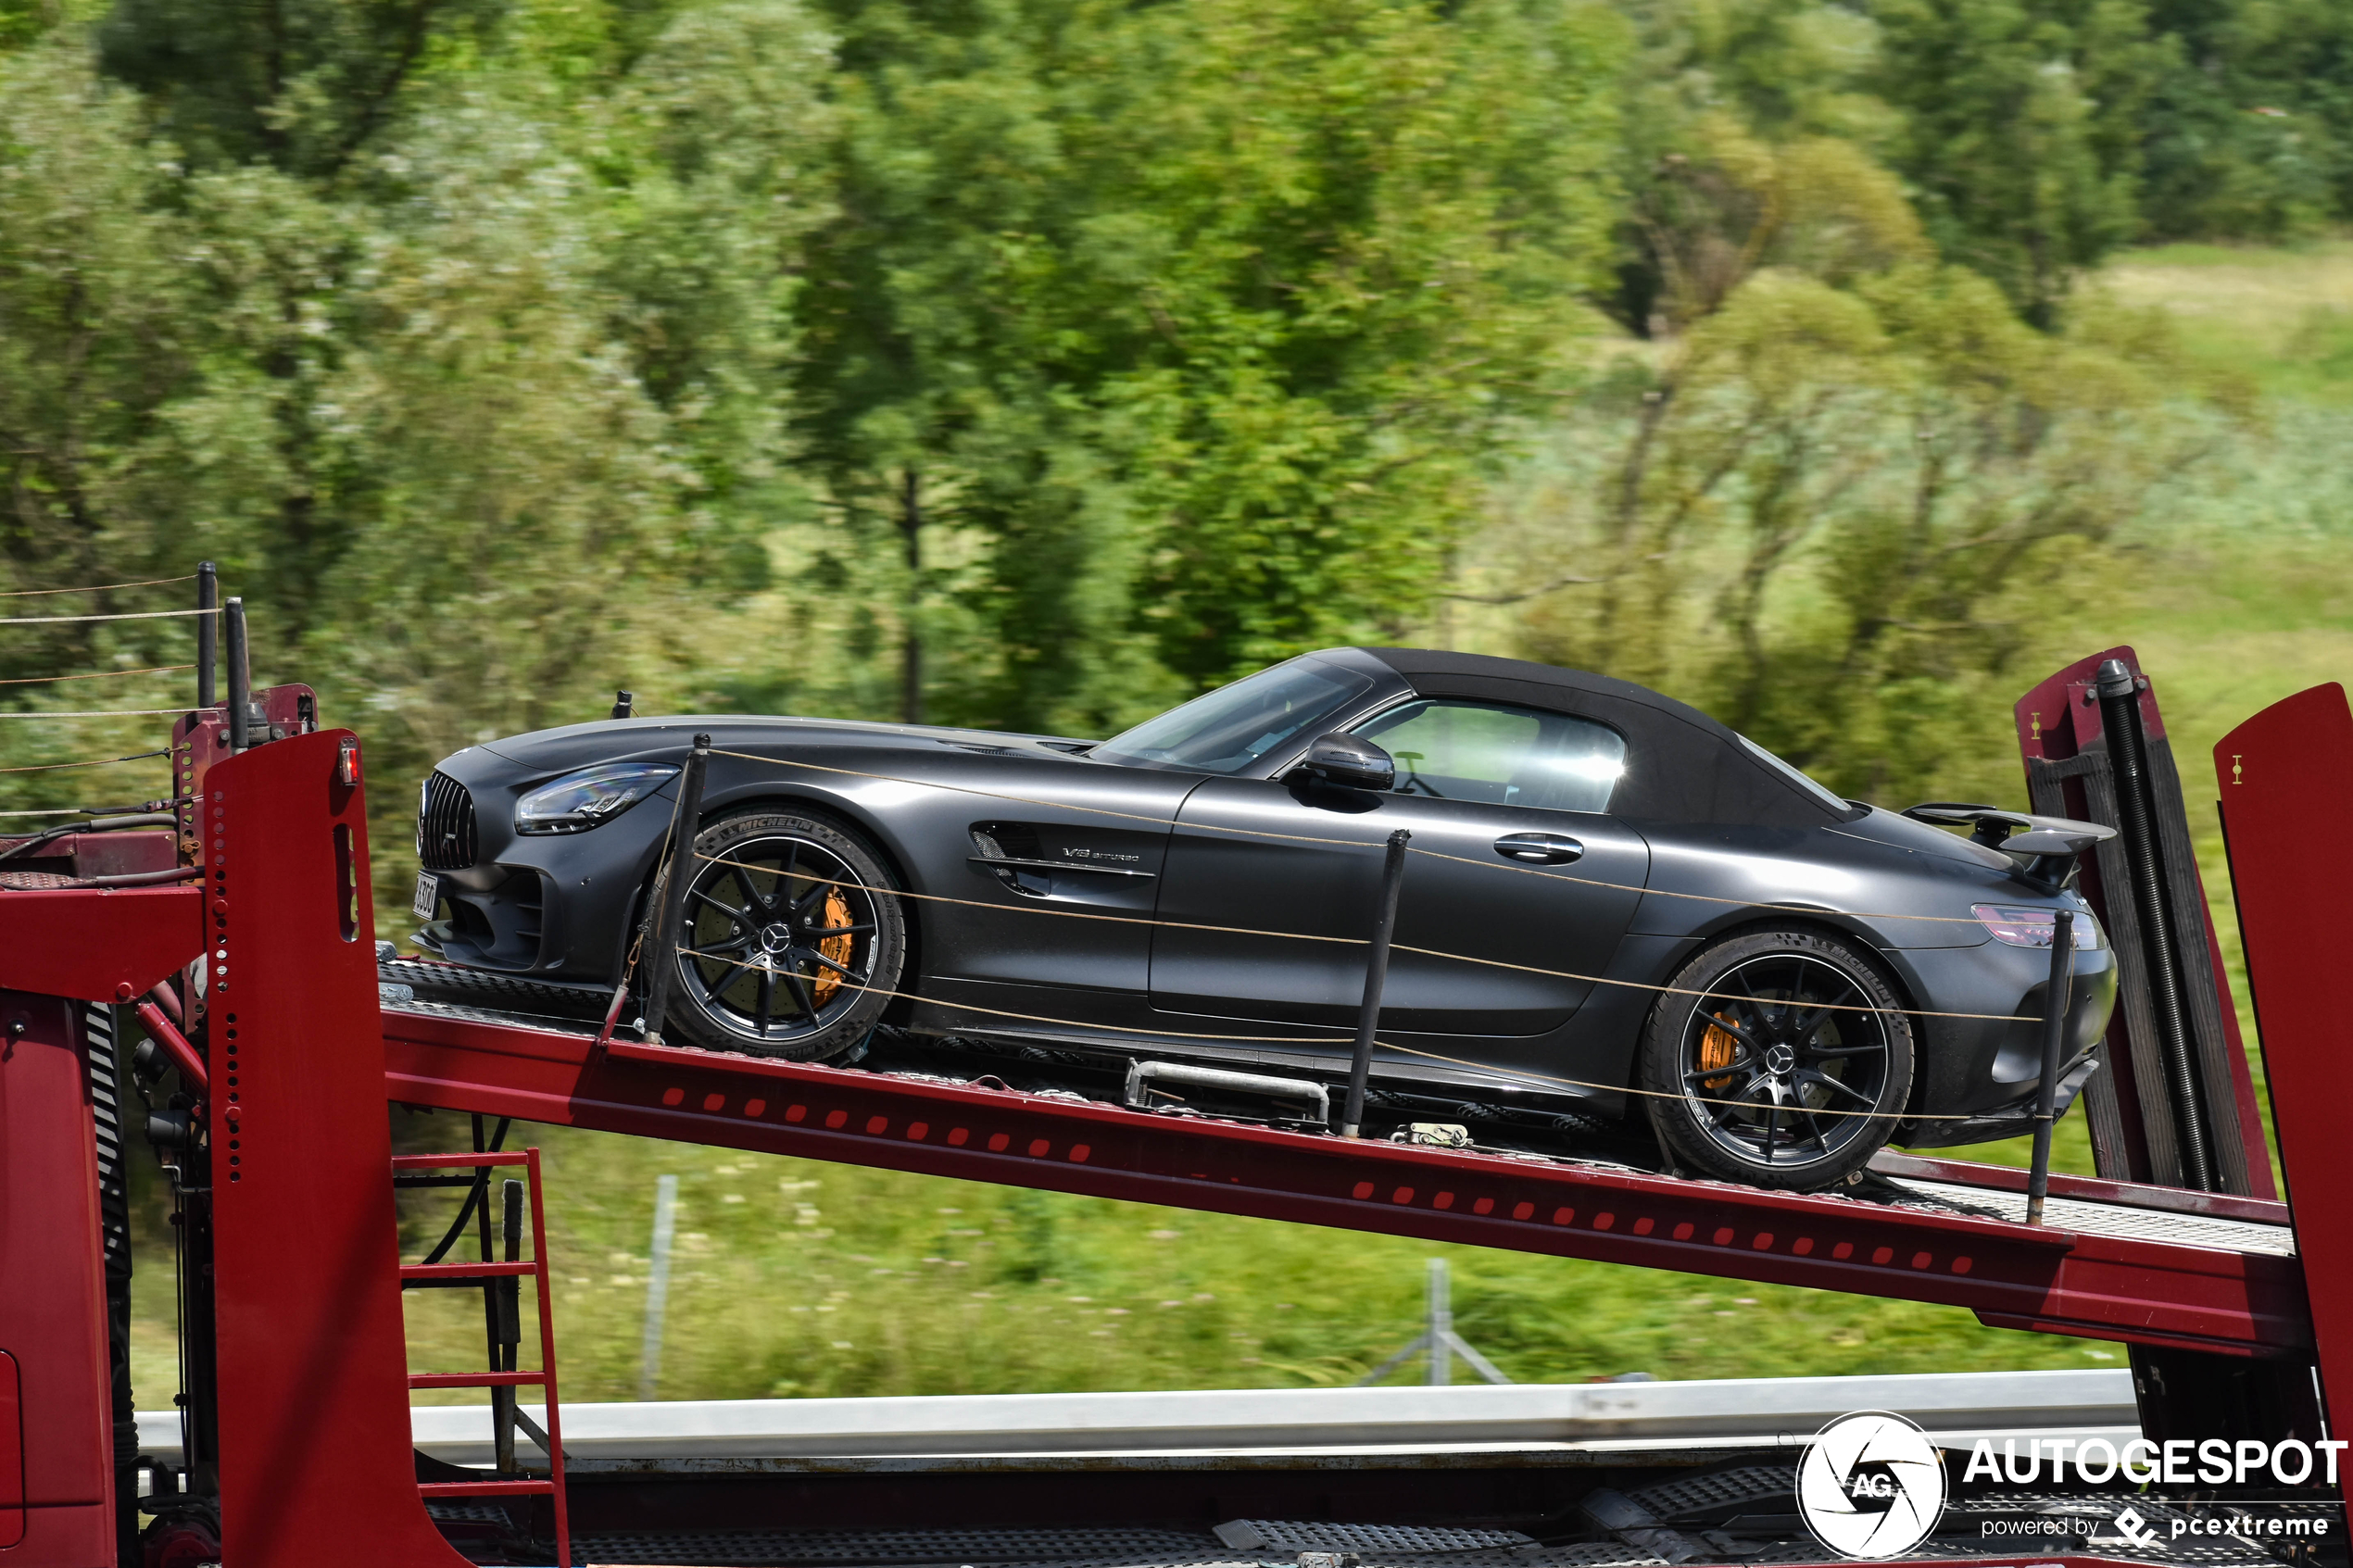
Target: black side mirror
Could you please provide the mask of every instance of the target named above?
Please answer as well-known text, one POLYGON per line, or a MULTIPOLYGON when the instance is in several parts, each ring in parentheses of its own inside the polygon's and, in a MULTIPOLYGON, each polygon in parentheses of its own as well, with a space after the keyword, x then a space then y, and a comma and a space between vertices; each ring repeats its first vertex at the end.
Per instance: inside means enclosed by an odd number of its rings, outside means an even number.
POLYGON ((1346 733, 1335 732, 1321 735, 1312 743, 1302 769, 1320 781, 1341 787, 1378 791, 1390 790, 1395 781, 1395 765, 1389 753, 1375 744, 1346 733))

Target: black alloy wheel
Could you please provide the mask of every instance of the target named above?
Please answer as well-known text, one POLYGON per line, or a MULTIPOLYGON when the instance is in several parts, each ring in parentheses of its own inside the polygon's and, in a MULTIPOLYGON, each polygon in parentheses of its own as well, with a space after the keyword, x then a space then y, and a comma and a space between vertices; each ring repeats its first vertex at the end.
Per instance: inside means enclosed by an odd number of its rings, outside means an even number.
POLYGON ((1914 1031, 1889 980, 1855 947, 1818 932, 1790 930, 1747 934, 1706 949, 1676 975, 1652 1014, 1643 1043, 1643 1077, 1654 1127, 1670 1153, 1712 1176, 1777 1188, 1811 1189, 1831 1185, 1863 1166, 1888 1139, 1910 1093, 1914 1031))
POLYGON ((831 823, 807 815, 764 813, 726 819, 699 834, 687 888, 673 1010, 675 1028, 698 1046, 801 1060, 823 1060, 844 1052, 868 1036, 898 985, 905 947, 903 914, 879 859, 856 838, 831 823))

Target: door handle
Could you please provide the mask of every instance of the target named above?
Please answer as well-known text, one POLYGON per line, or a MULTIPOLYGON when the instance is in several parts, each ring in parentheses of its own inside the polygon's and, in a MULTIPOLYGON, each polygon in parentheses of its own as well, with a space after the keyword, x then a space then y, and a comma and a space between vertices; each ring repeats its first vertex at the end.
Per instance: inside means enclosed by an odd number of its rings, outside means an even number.
POLYGON ((1494 842, 1493 847, 1500 856, 1517 861, 1538 864, 1562 864, 1579 860, 1584 851, 1581 842, 1566 834, 1538 832, 1505 834, 1494 842))

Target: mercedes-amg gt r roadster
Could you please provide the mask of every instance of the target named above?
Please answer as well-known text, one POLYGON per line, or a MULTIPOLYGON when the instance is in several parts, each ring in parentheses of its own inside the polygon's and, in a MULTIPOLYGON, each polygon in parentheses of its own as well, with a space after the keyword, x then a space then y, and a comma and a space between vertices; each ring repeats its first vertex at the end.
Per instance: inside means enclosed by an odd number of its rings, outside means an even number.
POLYGON ((1887 1141, 1933 1148, 2010 1136, 2030 1127, 2057 911, 2072 911, 2074 976, 2065 1017, 2062 1109, 2092 1073, 2117 988, 2113 954, 2071 882, 2075 857, 2108 830, 1963 805, 1893 812, 1843 799, 1697 709, 1622 681, 1519 661, 1440 651, 1348 647, 1304 655, 1211 692, 1105 742, 786 716, 625 717, 472 746, 445 759, 422 788, 419 943, 448 961, 597 999, 674 964, 667 1033, 709 1048, 828 1060, 893 1031, 1334 1083, 1345 1074, 1390 833, 1410 832, 1372 1082, 1378 1092, 1550 1108, 1567 1126, 1648 1120, 1671 1167, 1776 1186, 1816 1188, 1848 1176, 1887 1141), (668 952, 639 951, 693 735, 711 737, 680 937, 668 952))

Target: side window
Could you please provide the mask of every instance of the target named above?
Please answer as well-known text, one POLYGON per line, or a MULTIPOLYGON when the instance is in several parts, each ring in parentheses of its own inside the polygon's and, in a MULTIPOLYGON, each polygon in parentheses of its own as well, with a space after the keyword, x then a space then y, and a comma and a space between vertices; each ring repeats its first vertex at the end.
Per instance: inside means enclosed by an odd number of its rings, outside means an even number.
POLYGON ((1358 727, 1354 733, 1386 749, 1398 763, 1397 792, 1440 798, 1589 812, 1604 812, 1625 763, 1625 741, 1613 730, 1590 721, 1529 709, 1427 698, 1382 715, 1358 727))

